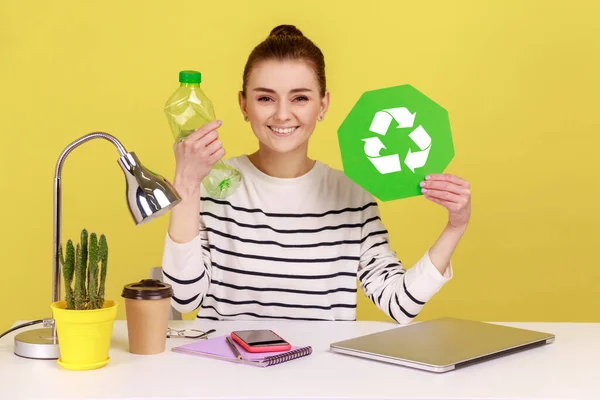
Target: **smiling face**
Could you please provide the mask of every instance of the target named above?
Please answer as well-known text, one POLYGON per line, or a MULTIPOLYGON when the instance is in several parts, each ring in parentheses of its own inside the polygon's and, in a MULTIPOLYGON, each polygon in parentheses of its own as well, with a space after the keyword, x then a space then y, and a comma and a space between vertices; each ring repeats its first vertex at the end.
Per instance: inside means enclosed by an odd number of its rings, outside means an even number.
POLYGON ((298 60, 268 60, 256 64, 249 77, 245 97, 240 93, 239 100, 242 111, 250 122, 253 131, 260 143, 261 147, 277 153, 286 153, 298 151, 307 151, 309 138, 314 130, 317 121, 327 110, 330 93, 326 93, 324 97, 320 97, 320 88, 315 73, 308 63, 298 60))

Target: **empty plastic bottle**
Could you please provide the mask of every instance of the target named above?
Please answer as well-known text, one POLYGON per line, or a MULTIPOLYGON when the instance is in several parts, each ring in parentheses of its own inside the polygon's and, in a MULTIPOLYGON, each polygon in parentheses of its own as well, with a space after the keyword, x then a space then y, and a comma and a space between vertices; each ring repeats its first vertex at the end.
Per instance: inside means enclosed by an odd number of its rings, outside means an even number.
MULTIPOLYGON (((180 141, 207 123, 216 120, 213 104, 200 87, 201 79, 201 73, 193 70, 186 70, 179 73, 180 87, 170 96, 165 105, 164 110, 175 140, 180 141)), ((239 171, 233 167, 220 160, 213 167, 210 174, 202 181, 207 193, 210 197, 221 199, 233 194, 241 182, 242 177, 239 171)))

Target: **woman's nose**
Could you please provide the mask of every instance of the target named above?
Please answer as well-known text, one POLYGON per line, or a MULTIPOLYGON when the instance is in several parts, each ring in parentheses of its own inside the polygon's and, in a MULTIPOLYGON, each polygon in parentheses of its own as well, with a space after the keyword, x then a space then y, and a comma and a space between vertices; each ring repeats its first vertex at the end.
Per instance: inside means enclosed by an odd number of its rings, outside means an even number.
POLYGON ((283 121, 289 120, 291 116, 291 113, 288 105, 284 102, 279 102, 276 109, 275 114, 274 116, 276 120, 283 121))

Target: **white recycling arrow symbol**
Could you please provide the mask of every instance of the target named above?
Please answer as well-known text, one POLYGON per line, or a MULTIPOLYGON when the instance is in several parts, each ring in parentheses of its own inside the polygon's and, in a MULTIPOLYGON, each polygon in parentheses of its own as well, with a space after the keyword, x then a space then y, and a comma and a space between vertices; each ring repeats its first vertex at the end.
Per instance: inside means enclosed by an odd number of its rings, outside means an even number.
MULTIPOLYGON (((385 135, 392 121, 395 120, 398 125, 396 128, 409 128, 413 127, 416 112, 412 113, 405 107, 388 109, 377 112, 373 119, 369 130, 380 135, 385 135)), ((401 171, 401 166, 399 154, 395 154, 384 156, 380 156, 380 151, 386 148, 379 138, 378 136, 362 139, 365 142, 364 151, 369 159, 380 173, 385 174, 401 171)), ((404 160, 404 164, 413 172, 417 168, 423 167, 427 161, 432 142, 431 138, 422 126, 419 126, 408 135, 418 147, 420 151, 413 152, 409 149, 404 160)))

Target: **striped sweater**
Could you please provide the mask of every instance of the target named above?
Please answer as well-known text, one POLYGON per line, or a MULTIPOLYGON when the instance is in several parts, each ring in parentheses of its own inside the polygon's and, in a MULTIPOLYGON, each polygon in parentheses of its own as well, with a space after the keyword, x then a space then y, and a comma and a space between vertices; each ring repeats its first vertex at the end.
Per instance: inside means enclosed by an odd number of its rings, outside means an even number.
POLYGON ((202 192, 200 233, 188 243, 176 243, 166 234, 162 268, 165 281, 173 286, 174 294, 172 305, 180 312, 189 312, 198 309, 197 318, 226 320, 237 319, 255 319, 334 320, 351 321, 356 319, 357 286, 388 316, 400 323, 409 323, 420 312, 424 305, 453 276, 450 266, 443 275, 435 268, 426 252, 416 264, 407 270, 389 245, 388 233, 380 218, 377 202, 370 194, 346 177, 344 173, 317 161, 312 169, 301 177, 289 179, 277 178, 261 173, 245 155, 226 160, 243 174, 242 184, 233 195, 223 200, 209 198, 202 192))

